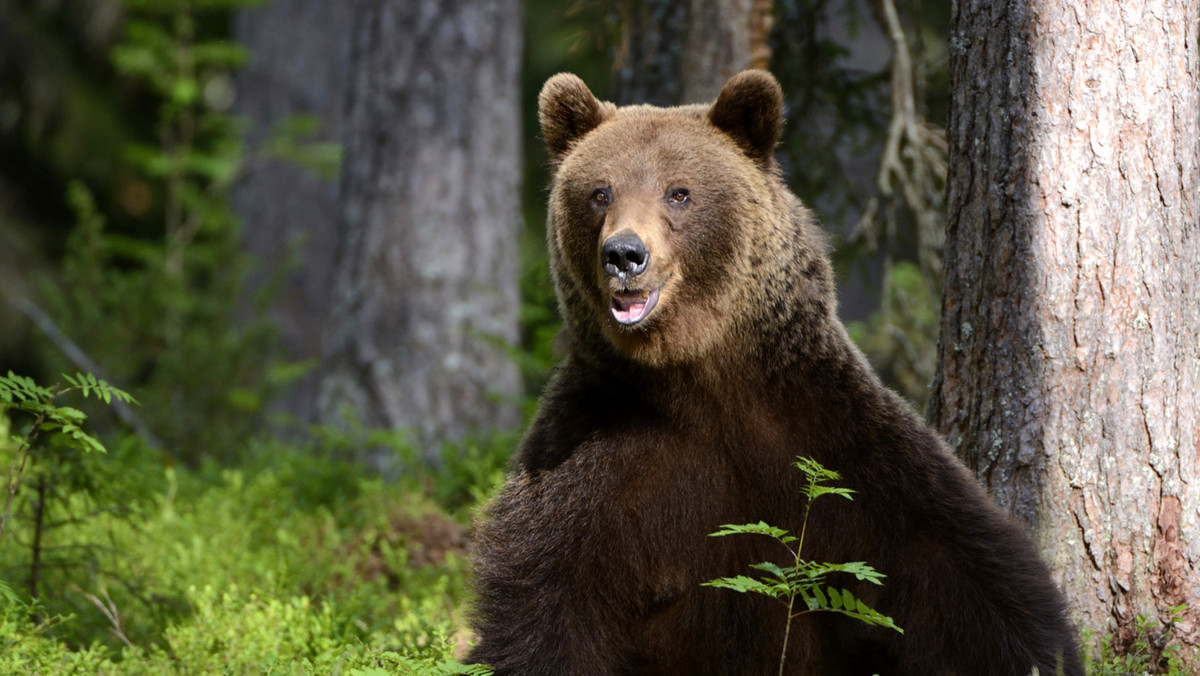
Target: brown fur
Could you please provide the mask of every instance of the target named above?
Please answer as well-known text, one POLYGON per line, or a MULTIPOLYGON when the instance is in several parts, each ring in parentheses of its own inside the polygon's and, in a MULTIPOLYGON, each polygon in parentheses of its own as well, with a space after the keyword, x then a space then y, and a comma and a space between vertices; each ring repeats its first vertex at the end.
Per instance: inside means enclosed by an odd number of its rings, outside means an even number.
POLYGON ((976 482, 911 408, 881 385, 838 321, 826 244, 809 213, 783 185, 771 155, 782 124, 782 95, 770 74, 752 71, 733 77, 713 106, 617 108, 596 100, 577 77, 559 74, 546 83, 540 99, 540 118, 556 170, 550 201, 548 243, 568 347, 501 493, 490 506, 478 539, 476 629, 480 638, 471 660, 494 665, 498 674, 775 674, 785 617, 776 601, 700 586, 707 579, 749 572, 749 564, 768 559, 786 563, 778 544, 757 536, 706 537, 722 524, 764 521, 796 532, 802 516, 802 474, 790 465, 801 454, 842 473, 856 500, 818 503, 808 526, 805 557, 822 561, 867 561, 889 576, 884 587, 838 580, 905 629, 904 636, 825 613, 801 616, 794 627, 787 664, 791 674, 1027 674, 1035 664, 1044 673, 1082 674, 1060 596, 1024 534, 992 506, 976 482), (646 270, 624 279, 605 272, 602 246, 610 236, 633 233, 646 245, 646 270), (612 294, 646 294, 660 288, 657 306, 631 327, 614 321, 612 294))

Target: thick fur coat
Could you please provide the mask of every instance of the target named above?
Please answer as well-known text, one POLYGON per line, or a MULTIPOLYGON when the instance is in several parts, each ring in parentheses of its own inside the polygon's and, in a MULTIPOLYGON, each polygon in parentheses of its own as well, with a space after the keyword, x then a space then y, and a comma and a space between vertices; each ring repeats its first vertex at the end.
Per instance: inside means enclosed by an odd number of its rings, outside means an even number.
POLYGON ((708 537, 721 525, 762 521, 797 532, 801 526, 803 474, 791 465, 801 454, 841 473, 855 500, 826 500, 813 507, 803 555, 815 561, 866 561, 887 576, 882 587, 847 579, 836 581, 904 628, 903 635, 826 612, 799 616, 793 626, 786 669, 789 674, 982 675, 1083 674, 1062 600, 1026 535, 998 510, 930 427, 878 379, 838 321, 827 244, 809 212, 785 187, 772 156, 783 122, 780 86, 767 72, 749 71, 732 78, 712 106, 618 108, 597 100, 578 78, 564 73, 548 80, 539 99, 542 128, 555 168, 548 227, 551 266, 565 326, 566 356, 554 375, 501 493, 491 504, 478 528, 474 619, 478 642, 469 659, 494 666, 498 674, 776 674, 786 611, 777 601, 700 585, 707 579, 749 573, 750 563, 788 560, 779 544, 759 536, 708 537))

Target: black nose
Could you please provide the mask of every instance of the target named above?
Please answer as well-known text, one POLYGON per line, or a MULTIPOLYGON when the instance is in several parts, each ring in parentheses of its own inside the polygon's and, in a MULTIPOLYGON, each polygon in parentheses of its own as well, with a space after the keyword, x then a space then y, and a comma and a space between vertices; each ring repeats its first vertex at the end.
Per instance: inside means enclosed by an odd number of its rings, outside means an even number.
POLYGON ((649 255, 643 242, 636 234, 626 231, 608 238, 603 244, 601 254, 601 261, 606 274, 623 280, 637 275, 644 271, 647 265, 649 255))

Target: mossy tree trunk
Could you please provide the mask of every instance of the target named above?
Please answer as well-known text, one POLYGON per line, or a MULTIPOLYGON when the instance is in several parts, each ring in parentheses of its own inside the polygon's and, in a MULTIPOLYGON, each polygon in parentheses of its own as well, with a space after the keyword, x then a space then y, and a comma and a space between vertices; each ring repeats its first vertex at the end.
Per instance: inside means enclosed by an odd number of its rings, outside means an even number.
POLYGON ((344 157, 340 187, 342 203, 339 250, 320 399, 321 419, 340 425, 349 414, 368 426, 411 430, 427 458, 436 462, 439 444, 476 432, 518 424, 520 380, 516 364, 506 348, 516 342, 520 301, 518 289, 520 165, 519 72, 522 43, 521 4, 515 0, 482 3, 469 0, 355 0, 348 104, 344 125, 344 157))
POLYGON ((938 373, 933 388, 929 416, 1001 503, 1028 526, 1069 597, 1080 626, 1130 639, 1137 614, 1166 621, 1172 605, 1188 605, 1177 635, 1188 645, 1200 644, 1200 137, 1200 71, 1197 47, 1200 1, 1145 2, 1122 0, 958 0, 953 11, 945 285, 938 373))

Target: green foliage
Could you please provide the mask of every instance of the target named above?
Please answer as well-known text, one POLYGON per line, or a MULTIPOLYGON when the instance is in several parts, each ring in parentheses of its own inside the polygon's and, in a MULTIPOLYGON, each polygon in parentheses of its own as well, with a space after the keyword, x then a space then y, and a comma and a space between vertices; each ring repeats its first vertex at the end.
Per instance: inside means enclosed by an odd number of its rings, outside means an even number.
POLYGON ((447 444, 442 451, 442 463, 435 471, 422 464, 412 463, 409 480, 416 479, 425 487, 425 491, 441 508, 467 519, 476 505, 486 502, 502 485, 512 449, 519 443, 520 431, 497 432, 486 438, 472 439, 456 444, 447 444))
POLYGON ((29 621, 30 609, 14 596, 0 596, 0 669, 4 673, 113 673, 154 676, 166 674, 223 673, 231 674, 328 673, 434 676, 457 674, 485 676, 492 671, 481 665, 463 666, 452 657, 456 642, 444 633, 426 647, 387 648, 380 636, 367 641, 339 635, 331 606, 315 604, 306 597, 290 597, 285 600, 265 599, 235 588, 219 591, 205 587, 189 597, 195 602, 195 614, 187 621, 167 627, 164 643, 146 648, 130 644, 118 649, 97 642, 71 651, 53 637, 53 629, 72 620, 59 617, 39 625, 29 621))
MULTIPOLYGON (((101 558, 102 574, 76 576, 74 589, 54 584, 36 603, 6 586, 0 586, 0 673, 315 673, 484 674, 486 669, 460 666, 451 658, 464 642, 458 610, 463 603, 465 529, 419 493, 395 490, 353 463, 307 455, 278 442, 269 442, 245 455, 250 462, 243 469, 143 467, 137 478, 148 498, 134 521, 107 512, 63 526, 61 542, 103 542, 120 555, 101 558)), ((16 550, 0 547, 0 570, 12 570, 16 550)))
POLYGON ((64 406, 57 406, 53 403, 61 396, 76 390, 85 397, 93 396, 109 404, 115 399, 125 403, 136 403, 131 395, 114 387, 90 374, 62 375, 68 386, 56 385, 48 388, 37 385, 31 378, 19 376, 10 371, 7 376, 0 376, 0 412, 7 408, 22 411, 34 417, 34 421, 24 439, 14 439, 18 447, 18 454, 28 453, 40 432, 60 432, 64 437, 64 445, 82 450, 94 450, 102 453, 107 451, 98 440, 83 431, 80 426, 87 417, 81 410, 64 406))
MULTIPOLYGON (((240 226, 230 207, 229 192, 247 158, 241 139, 242 124, 224 112, 232 69, 246 60, 245 51, 212 29, 212 13, 250 4, 244 1, 186 3, 173 0, 129 1, 124 40, 111 51, 116 70, 156 103, 157 142, 129 144, 123 160, 136 174, 152 229, 145 231, 129 225, 113 229, 88 188, 78 181, 71 184, 68 197, 78 224, 67 242, 60 280, 42 293, 52 320, 109 379, 123 383, 141 399, 156 402, 145 410, 146 440, 195 465, 209 456, 228 461, 259 424, 265 404, 296 372, 276 356, 276 331, 261 319, 239 326, 237 313, 252 314, 238 305, 248 264, 241 248, 240 226)), ((273 138, 278 152, 304 157, 290 129, 273 138)), ((72 350, 55 340, 58 351, 72 356, 72 350)))
MULTIPOLYGON (((60 520, 55 545, 75 551, 83 544, 104 542, 107 546, 88 560, 79 575, 52 577, 35 603, 0 583, 0 673, 317 673, 486 674, 486 668, 461 666, 450 657, 458 645, 456 609, 461 603, 464 573, 462 528, 414 491, 400 495, 352 462, 316 457, 271 441, 247 457, 260 459, 241 472, 210 467, 199 474, 162 467, 141 467, 135 476, 149 504, 132 520, 98 507, 106 501, 70 486, 61 493, 69 511, 87 497, 91 518, 60 520)), ((30 434, 80 422, 80 415, 53 403, 55 397, 72 390, 105 400, 133 401, 128 395, 89 375, 68 376, 66 386, 45 387, 11 373, 0 381, 0 402, 51 422, 30 426, 30 434)), ((0 548, 0 566, 6 580, 23 567, 18 547, 0 548)), ((5 432, 2 448, 7 455, 30 444, 5 432)), ((66 435, 62 440, 88 450, 91 445, 66 435)), ((135 465, 116 453, 121 468, 134 471, 135 465)), ((28 535, 31 526, 18 520, 17 535, 28 535)))
POLYGON ((714 537, 749 534, 769 537, 780 543, 788 552, 791 565, 783 567, 769 561, 751 565, 762 574, 755 578, 743 575, 716 579, 703 584, 707 586, 726 589, 742 593, 756 593, 778 600, 788 608, 784 632, 783 651, 780 658, 780 674, 783 673, 792 621, 798 616, 814 612, 834 612, 874 626, 884 627, 903 633, 891 618, 876 611, 846 589, 829 584, 828 579, 833 574, 851 574, 858 580, 882 586, 883 575, 864 562, 836 563, 819 563, 802 558, 803 543, 812 505, 817 498, 827 495, 835 495, 852 500, 852 490, 828 484, 840 479, 840 475, 809 458, 799 457, 795 465, 807 476, 803 492, 807 500, 799 537, 790 535, 786 530, 761 522, 754 524, 726 525, 710 535, 714 537), (797 609, 797 600, 803 608, 797 609))
POLYGON ((296 114, 285 117, 272 127, 269 136, 260 149, 264 153, 307 169, 327 181, 335 181, 340 171, 343 151, 340 144, 312 140, 321 130, 322 120, 316 115, 296 114))
POLYGON ((380 649, 361 640, 356 631, 346 628, 330 603, 318 604, 303 595, 279 600, 243 592, 235 587, 219 590, 206 588, 188 590, 195 612, 186 622, 170 627, 166 633, 166 648, 154 651, 152 658, 180 673, 210 673, 217 664, 227 673, 331 673, 341 669, 351 674, 394 673, 407 674, 484 674, 491 673, 476 666, 467 671, 450 657, 453 644, 442 628, 435 632, 426 647, 414 646, 400 651, 380 649))
MULTIPOLYGON (((475 505, 485 502, 502 484, 509 459, 520 438, 520 430, 498 431, 486 436, 470 436, 460 441, 443 443, 437 461, 432 465, 412 443, 405 430, 368 429, 351 416, 344 419, 345 426, 341 429, 326 425, 311 426, 307 430, 312 441, 300 449, 292 448, 287 452, 292 455, 298 450, 301 457, 352 462, 365 461, 367 448, 380 451, 380 456, 390 456, 386 474, 388 479, 395 482, 397 491, 422 495, 435 502, 442 509, 458 518, 467 519, 475 505)), ((312 469, 298 477, 302 485, 312 483, 316 488, 323 485, 324 476, 312 474, 312 469)), ((273 464, 276 456, 267 456, 267 460, 273 464)), ((325 464, 325 460, 317 460, 318 465, 325 464)))
POLYGON ((930 281, 917 264, 909 261, 900 261, 892 265, 884 281, 884 294, 881 307, 864 321, 848 322, 847 327, 851 336, 886 381, 919 408, 924 408, 936 366, 940 308, 940 300, 930 281))
POLYGON ((40 614, 36 604, 25 601, 4 583, 0 581, 0 673, 13 674, 80 674, 119 673, 109 651, 101 646, 93 649, 72 650, 55 638, 54 633, 68 619, 56 616, 44 621, 37 620, 40 614))
MULTIPOLYGON (((77 530, 102 514, 123 519, 140 504, 137 492, 131 490, 130 473, 138 467, 127 459, 124 448, 117 448, 113 456, 100 461, 98 455, 109 451, 97 438, 81 428, 88 416, 76 408, 57 404, 58 398, 73 392, 111 404, 136 403, 130 395, 89 374, 63 375, 65 383, 46 387, 11 372, 0 378, 0 426, 5 432, 0 439, 0 461, 9 464, 8 491, 0 521, 0 543, 8 530, 11 517, 15 517, 9 543, 0 553, 0 566, 7 580, 20 582, 34 601, 46 595, 59 598, 102 575, 120 553, 107 547, 103 537, 78 537, 77 530), (24 414, 24 434, 9 435, 7 412, 24 414)), ((66 606, 86 604, 86 595, 71 596, 66 606)), ((32 611, 35 624, 42 621, 40 604, 32 611)))
MULTIPOLYGON (((1173 642, 1176 627, 1188 607, 1182 605, 1170 608, 1171 615, 1167 622, 1161 623, 1141 614, 1136 618, 1135 633, 1124 649, 1119 650, 1115 647, 1113 635, 1104 636, 1100 641, 1100 653, 1098 657, 1088 651, 1086 662, 1086 670, 1089 676, 1126 676, 1134 674, 1165 674, 1169 676, 1184 676, 1192 673, 1186 667, 1180 644, 1173 642)), ((1084 645, 1093 645, 1094 632, 1084 630, 1084 645)), ((1200 650, 1192 650, 1191 660, 1193 664, 1200 664, 1200 650)))
MULTIPOLYGON (((42 433, 50 433, 52 437, 47 460, 52 460, 54 456, 73 452, 107 452, 105 447, 94 437, 83 430, 81 426, 88 416, 74 407, 55 405, 60 396, 76 391, 86 398, 92 395, 108 404, 114 399, 126 403, 134 403, 133 397, 90 374, 62 375, 67 385, 40 386, 30 378, 17 375, 10 370, 6 376, 0 376, 0 417, 9 410, 21 412, 32 418, 23 436, 10 436, 6 439, 0 439, 0 449, 11 455, 11 467, 8 477, 8 490, 3 513, 0 517, 0 539, 3 538, 11 512, 13 501, 19 490, 35 445, 42 433)), ((40 516, 47 507, 42 499, 36 509, 40 516)), ((38 483, 46 484, 45 472, 38 472, 38 483)), ((3 419, 4 429, 7 430, 7 419, 3 419)), ((40 464, 35 461, 34 466, 40 470, 40 464)))

